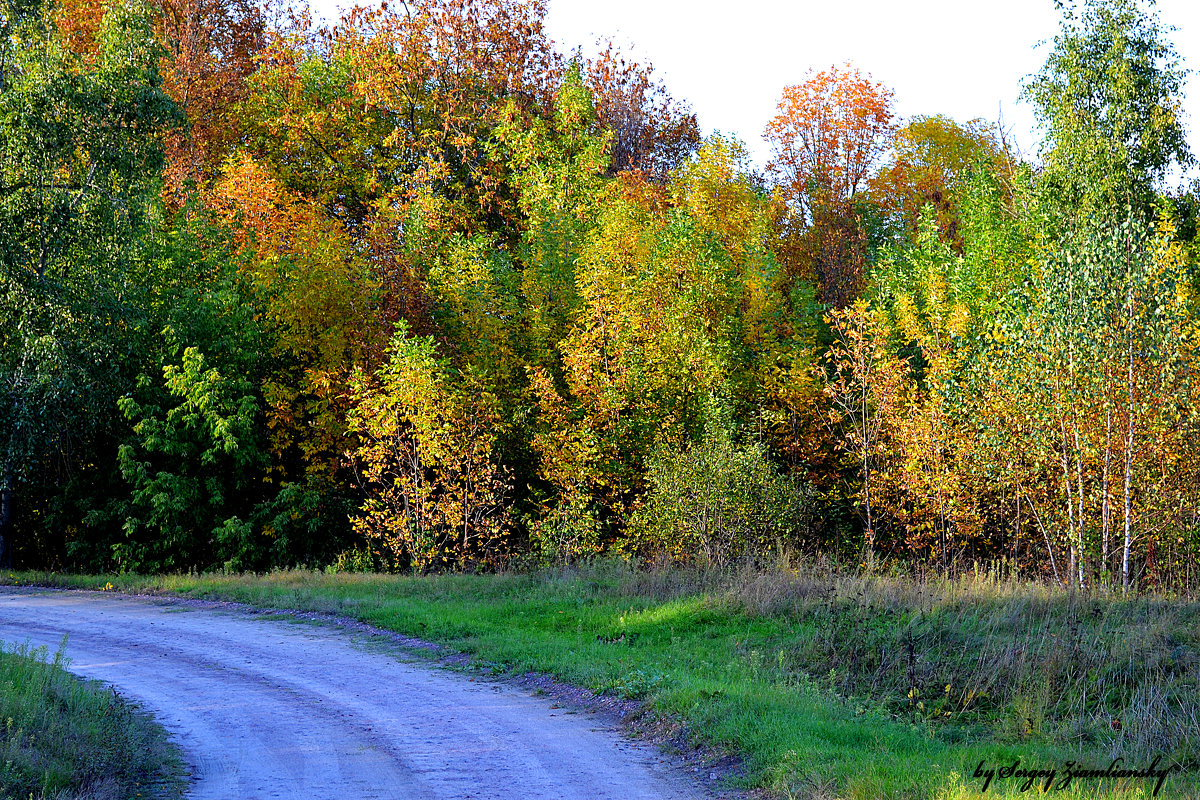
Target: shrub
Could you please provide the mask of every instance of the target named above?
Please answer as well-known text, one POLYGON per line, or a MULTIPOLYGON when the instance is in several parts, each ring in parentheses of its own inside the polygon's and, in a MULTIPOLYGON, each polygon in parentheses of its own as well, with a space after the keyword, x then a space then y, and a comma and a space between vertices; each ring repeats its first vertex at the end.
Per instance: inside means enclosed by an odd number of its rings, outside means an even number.
POLYGON ((556 506, 531 525, 529 530, 531 557, 541 566, 566 566, 585 558, 594 556, 600 552, 600 525, 598 513, 588 502, 584 492, 578 490, 565 493, 556 506))
POLYGON ((757 442, 738 443, 728 429, 719 429, 684 447, 663 446, 651 457, 647 477, 649 488, 645 501, 633 517, 630 530, 633 546, 645 555, 668 556, 672 561, 719 565, 745 558, 761 557, 771 550, 784 551, 809 527, 814 499, 811 488, 781 473, 767 458, 765 446, 757 442))

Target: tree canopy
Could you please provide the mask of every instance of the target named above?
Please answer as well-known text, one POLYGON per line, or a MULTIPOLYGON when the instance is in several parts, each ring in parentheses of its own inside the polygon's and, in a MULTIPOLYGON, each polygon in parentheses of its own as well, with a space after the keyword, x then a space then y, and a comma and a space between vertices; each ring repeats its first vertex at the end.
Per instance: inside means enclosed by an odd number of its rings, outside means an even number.
POLYGON ((891 88, 847 63, 797 77, 765 131, 775 157, 759 172, 737 139, 701 135, 698 115, 643 63, 606 42, 592 59, 559 52, 545 33, 546 3, 526 0, 428 0, 350 9, 330 27, 247 0, 0 0, 0 563, 115 570, 265 569, 283 565, 430 571, 568 562, 602 553, 707 566, 817 551, 869 565, 901 561, 953 570, 985 559, 1025 575, 1078 584, 1193 586, 1200 556, 1196 397, 1196 189, 1168 183, 1189 160, 1180 107, 1185 66, 1155 15, 1132 0, 1084 0, 1068 5, 1044 66, 1025 83, 1045 134, 1036 161, 1023 161, 993 125, 932 114, 900 120, 891 88))

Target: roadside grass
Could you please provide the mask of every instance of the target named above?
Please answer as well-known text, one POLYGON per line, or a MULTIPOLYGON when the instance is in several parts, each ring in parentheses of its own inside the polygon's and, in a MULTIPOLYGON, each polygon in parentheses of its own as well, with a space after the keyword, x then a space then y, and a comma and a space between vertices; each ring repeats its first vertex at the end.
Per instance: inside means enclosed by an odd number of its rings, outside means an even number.
POLYGON ((62 648, 51 657, 46 648, 31 648, 26 644, 13 644, 0 647, 0 799, 6 800, 122 800, 140 798, 179 798, 183 788, 181 761, 168 742, 165 731, 147 715, 138 711, 108 688, 96 682, 85 682, 67 672, 62 648))
POLYGON ((264 575, 138 576, 71 576, 31 573, 10 576, 12 582, 232 600, 262 607, 337 613, 439 643, 510 671, 544 671, 575 685, 642 701, 653 720, 682 726, 691 743, 744 759, 743 785, 785 797, 854 799, 1028 797, 1044 782, 997 776, 986 789, 975 768, 1055 769, 1052 794, 1059 797, 1153 797, 1157 779, 1078 778, 1060 790, 1069 763, 1102 770, 1120 757, 1122 769, 1174 766, 1158 797, 1200 798, 1200 602, 1076 592, 978 574, 957 578, 918 579, 852 574, 817 566, 724 572, 636 569, 624 562, 599 562, 577 568, 493 575, 403 576, 287 571, 264 575))

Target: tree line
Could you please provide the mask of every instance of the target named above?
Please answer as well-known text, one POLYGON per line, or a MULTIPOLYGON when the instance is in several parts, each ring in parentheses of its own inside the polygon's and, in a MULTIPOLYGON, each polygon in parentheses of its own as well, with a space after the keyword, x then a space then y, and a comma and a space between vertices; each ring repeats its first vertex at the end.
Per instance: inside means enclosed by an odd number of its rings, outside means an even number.
POLYGON ((1021 157, 997 126, 938 115, 898 120, 890 88, 849 64, 811 73, 785 90, 766 134, 775 156, 761 173, 735 138, 701 135, 695 114, 642 63, 607 43, 591 58, 559 53, 544 31, 545 3, 537 0, 429 0, 351 9, 333 24, 252 0, 0 0, 0 561, 30 566, 151 571, 300 565, 424 571, 572 561, 605 552, 706 566, 799 552, 954 570, 984 561, 1064 583, 1196 587, 1197 517, 1195 187, 1170 183, 1191 163, 1181 117, 1183 65, 1154 13, 1131 0, 1084 0, 1068 6, 1044 67, 1024 84, 1045 135, 1035 158, 1021 157))

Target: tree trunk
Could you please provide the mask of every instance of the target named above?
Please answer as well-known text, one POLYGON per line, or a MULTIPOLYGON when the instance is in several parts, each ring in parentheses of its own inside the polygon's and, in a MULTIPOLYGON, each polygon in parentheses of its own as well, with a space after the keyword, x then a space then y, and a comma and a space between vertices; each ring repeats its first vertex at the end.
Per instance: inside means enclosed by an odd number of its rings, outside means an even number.
POLYGON ((1067 511, 1069 563, 1067 573, 1067 582, 1072 581, 1080 559, 1080 554, 1077 549, 1076 523, 1074 511, 1073 485, 1070 470, 1070 446, 1067 434, 1065 416, 1060 421, 1062 449, 1061 461, 1065 494, 1065 506, 1067 511))
POLYGON ((1013 561, 1012 574, 1015 578, 1019 573, 1019 539, 1021 528, 1021 516, 1020 495, 1019 490, 1016 495, 1015 514, 1015 525, 1013 539, 1013 561))
POLYGON ((1031 499, 1027 495, 1026 499, 1039 529, 1043 535, 1056 583, 1061 581, 1060 574, 1056 562, 1051 541, 1048 533, 1031 499))
POLYGON ((869 460, 864 448, 863 460, 864 462, 864 494, 867 530, 866 531, 866 543, 869 554, 873 555, 875 548, 875 534, 870 491, 870 484, 871 478, 869 460))
POLYGON ((1106 400, 1106 427, 1105 450, 1102 480, 1102 507, 1101 514, 1102 536, 1102 578, 1107 584, 1110 580, 1111 569, 1110 554, 1111 512, 1110 494, 1111 488, 1112 432, 1113 428, 1111 403, 1106 400))
POLYGON ((0 479, 0 568, 12 568, 12 523, 14 512, 14 491, 15 475, 10 463, 4 467, 3 475, 0 479))
POLYGON ((1073 424, 1073 430, 1075 449, 1075 462, 1077 485, 1077 494, 1078 512, 1076 516, 1076 523, 1077 545, 1079 553, 1078 574, 1079 589, 1085 588, 1085 553, 1083 536, 1084 532, 1084 505, 1085 499, 1082 466, 1082 449, 1080 444, 1077 424, 1073 424))
POLYGON ((866 534, 866 540, 869 558, 873 560, 875 545, 875 534, 870 489, 871 478, 870 469, 870 429, 868 397, 869 386, 864 378, 861 397, 862 433, 861 457, 863 465, 864 487, 864 495, 867 527, 866 534))
POLYGON ((1122 582, 1123 592, 1128 593, 1130 586, 1131 517, 1132 460, 1133 448, 1133 427, 1131 414, 1129 429, 1129 439, 1126 443, 1124 485, 1124 537, 1122 563, 1122 582))
POLYGON ((1130 588, 1130 555, 1132 534, 1131 515, 1132 474, 1135 429, 1134 384, 1134 366, 1131 310, 1130 315, 1130 331, 1128 335, 1128 364, 1127 381, 1128 423, 1124 456, 1124 537, 1122 563, 1122 592, 1127 593, 1130 588))

